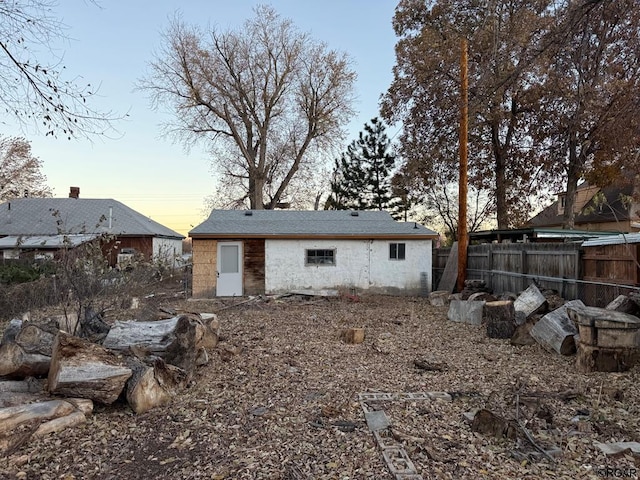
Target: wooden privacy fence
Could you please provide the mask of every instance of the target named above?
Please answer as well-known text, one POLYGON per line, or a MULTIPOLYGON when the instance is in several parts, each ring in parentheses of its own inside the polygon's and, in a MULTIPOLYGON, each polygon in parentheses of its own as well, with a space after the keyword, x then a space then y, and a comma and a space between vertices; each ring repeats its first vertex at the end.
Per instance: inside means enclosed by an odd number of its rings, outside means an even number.
MULTIPOLYGON (((526 288, 535 279, 541 287, 557 290, 565 299, 578 298, 578 282, 581 272, 580 244, 570 243, 503 243, 501 244, 490 244, 472 245, 468 247, 467 279, 483 279, 494 292, 518 292, 526 288)), ((445 266, 450 249, 434 249, 433 263, 434 271, 433 275, 435 288, 445 266)))

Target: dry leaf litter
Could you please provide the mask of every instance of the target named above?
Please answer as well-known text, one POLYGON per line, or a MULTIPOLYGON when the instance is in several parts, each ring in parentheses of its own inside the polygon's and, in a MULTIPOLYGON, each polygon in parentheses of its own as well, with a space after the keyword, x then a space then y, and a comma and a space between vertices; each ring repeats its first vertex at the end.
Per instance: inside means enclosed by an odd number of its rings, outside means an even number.
MULTIPOLYGON (((424 479, 602 479, 605 466, 638 478, 640 459, 627 453, 615 458, 606 457, 592 442, 640 441, 640 368, 623 373, 577 373, 573 358, 550 354, 537 345, 517 347, 504 340, 488 339, 482 327, 450 322, 445 308, 431 306, 425 298, 374 296, 331 298, 294 296, 280 299, 185 301, 166 298, 166 308, 203 312, 219 311, 221 340, 209 364, 199 369, 192 384, 168 405, 137 416, 123 403, 96 407, 88 423, 29 442, 0 462, 0 477, 8 479, 310 479, 394 479, 367 424, 357 395, 364 392, 448 392, 452 401, 383 401, 370 405, 385 412, 391 424, 390 437, 402 446, 424 479), (508 420, 517 420, 542 449, 559 449, 548 459, 519 433, 514 440, 473 432, 465 416, 484 408, 508 420), (364 343, 350 346, 339 339, 342 329, 361 326, 367 331, 364 343), (419 363, 439 365, 432 371, 416 368, 419 363)), ((112 314, 131 318, 132 311, 112 314)), ((157 308, 159 296, 148 300, 157 308)))

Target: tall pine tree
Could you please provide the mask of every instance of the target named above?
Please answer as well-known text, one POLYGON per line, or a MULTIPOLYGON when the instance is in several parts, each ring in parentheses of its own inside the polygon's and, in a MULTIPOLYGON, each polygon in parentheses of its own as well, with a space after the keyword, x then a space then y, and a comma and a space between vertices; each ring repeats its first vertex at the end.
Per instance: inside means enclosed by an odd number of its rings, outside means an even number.
POLYGON ((391 176, 395 163, 395 156, 391 148, 391 141, 385 133, 385 125, 379 119, 375 118, 364 125, 364 131, 359 132, 359 138, 351 143, 339 159, 336 159, 331 184, 331 194, 324 208, 329 209, 385 210, 391 206, 393 197, 391 182, 391 176))

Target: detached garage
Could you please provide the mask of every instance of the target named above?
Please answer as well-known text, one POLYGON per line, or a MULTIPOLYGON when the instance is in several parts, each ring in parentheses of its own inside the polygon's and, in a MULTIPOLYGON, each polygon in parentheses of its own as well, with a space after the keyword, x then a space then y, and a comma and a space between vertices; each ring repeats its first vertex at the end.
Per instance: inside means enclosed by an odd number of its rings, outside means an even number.
POLYGON ((198 298, 286 293, 293 290, 310 289, 353 289, 375 293, 406 295, 417 295, 426 291, 431 285, 431 269, 432 241, 438 237, 436 233, 414 222, 396 222, 387 211, 372 211, 214 210, 207 220, 189 232, 193 244, 193 296, 198 298))

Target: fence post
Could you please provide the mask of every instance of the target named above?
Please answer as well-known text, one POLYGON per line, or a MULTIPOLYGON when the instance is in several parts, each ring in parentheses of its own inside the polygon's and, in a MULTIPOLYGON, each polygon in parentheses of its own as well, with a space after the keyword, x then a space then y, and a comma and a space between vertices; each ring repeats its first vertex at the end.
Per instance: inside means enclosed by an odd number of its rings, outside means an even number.
POLYGON ((488 266, 489 279, 489 283, 488 287, 492 290, 493 290, 493 277, 494 279, 493 272, 493 245, 495 244, 490 243, 487 255, 488 261, 487 260, 488 266))
POLYGON ((527 257, 527 252, 525 248, 524 247, 522 251, 521 249, 520 262, 520 268, 522 275, 522 290, 525 290, 527 287, 527 278, 526 276, 528 272, 527 257))

